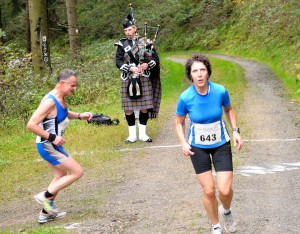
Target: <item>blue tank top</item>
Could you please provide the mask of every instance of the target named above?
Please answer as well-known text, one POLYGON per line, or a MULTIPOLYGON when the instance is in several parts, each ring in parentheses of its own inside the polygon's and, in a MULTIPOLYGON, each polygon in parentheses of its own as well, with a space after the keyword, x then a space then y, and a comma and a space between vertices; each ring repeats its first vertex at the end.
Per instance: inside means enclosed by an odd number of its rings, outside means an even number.
POLYGON ((192 85, 180 95, 177 107, 176 114, 180 116, 184 116, 188 114, 190 119, 190 126, 188 134, 188 142, 192 145, 201 148, 214 148, 220 146, 224 144, 230 140, 230 136, 226 128, 225 122, 222 118, 223 111, 223 107, 226 107, 230 105, 230 100, 228 92, 223 86, 212 82, 208 82, 208 91, 206 95, 202 95, 198 93, 194 85, 192 85))

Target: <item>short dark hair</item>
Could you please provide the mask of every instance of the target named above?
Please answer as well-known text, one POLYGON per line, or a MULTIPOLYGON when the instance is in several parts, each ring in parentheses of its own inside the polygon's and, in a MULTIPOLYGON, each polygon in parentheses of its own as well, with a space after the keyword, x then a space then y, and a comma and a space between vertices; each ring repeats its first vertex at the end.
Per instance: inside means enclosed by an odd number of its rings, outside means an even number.
POLYGON ((194 62, 201 62, 205 65, 208 72, 209 77, 211 76, 212 70, 211 71, 212 67, 211 64, 209 60, 206 56, 196 53, 198 54, 195 54, 190 58, 186 61, 185 68, 185 73, 187 77, 190 81, 192 80, 191 75, 191 66, 192 66, 194 62))
POLYGON ((58 75, 57 79, 57 83, 61 81, 62 80, 66 80, 72 76, 76 76, 77 78, 77 73, 74 71, 70 69, 66 68, 67 69, 63 69, 58 75))

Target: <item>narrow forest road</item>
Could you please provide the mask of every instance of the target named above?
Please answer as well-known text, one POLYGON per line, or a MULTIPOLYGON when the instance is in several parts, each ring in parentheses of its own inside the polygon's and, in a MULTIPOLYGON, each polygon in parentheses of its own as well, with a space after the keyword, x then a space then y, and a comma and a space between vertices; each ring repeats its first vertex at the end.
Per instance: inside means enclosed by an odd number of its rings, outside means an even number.
MULTIPOLYGON (((85 177, 79 183, 86 183, 83 191, 76 191, 76 186, 62 194, 61 201, 67 200, 66 192, 73 195, 70 202, 61 203, 63 209, 67 208, 70 214, 69 218, 58 220, 49 225, 62 225, 72 233, 90 233, 167 234, 187 234, 210 233, 211 227, 203 207, 201 189, 189 158, 182 155, 175 131, 175 106, 170 108, 169 116, 165 116, 165 124, 152 144, 138 142, 131 149, 122 149, 122 164, 116 173, 118 178, 116 184, 101 178, 91 182, 87 171, 85 177), (83 207, 76 207, 78 196, 87 199, 83 207), (99 215, 96 219, 90 219, 86 213, 89 209, 99 215), (81 220, 72 220, 72 214, 83 212, 81 220), (109 191, 103 195, 101 189, 109 191)), ((244 150, 238 153, 233 149, 234 160, 238 162, 234 170, 234 191, 233 212, 238 222, 238 233, 245 234, 295 234, 300 232, 300 134, 299 111, 294 103, 290 102, 283 93, 282 87, 279 81, 265 65, 252 61, 224 55, 208 55, 235 62, 244 68, 248 85, 241 108, 235 110, 239 116, 238 122, 242 130, 242 136, 246 140, 244 150)), ((23 209, 15 204, 7 208, 4 219, 6 228, 13 219, 13 215, 24 217, 24 221, 18 217, 19 225, 36 222, 33 212, 23 209)), ((182 64, 184 60, 177 58, 169 58, 182 64)))
MULTIPOLYGON (((239 166, 235 167, 233 212, 238 222, 238 233, 248 233, 262 234, 269 233, 276 234, 299 233, 300 203, 300 137, 299 110, 283 94, 282 86, 279 81, 265 65, 256 62, 223 55, 209 55, 237 63, 245 70, 248 85, 242 106, 239 110, 239 120, 245 142, 245 149, 239 153, 234 152, 234 160, 238 161, 239 166)), ((78 233, 170 233, 210 233, 211 227, 206 216, 202 203, 201 189, 198 183, 189 158, 182 156, 174 128, 175 106, 168 117, 169 120, 151 145, 139 145, 136 150, 124 151, 124 177, 121 183, 113 191, 114 196, 101 208, 105 217, 101 219, 82 223, 77 227, 78 233)), ((175 58, 169 59, 181 63, 185 61, 175 58)))
POLYGON ((246 147, 242 155, 244 159, 243 164, 235 171, 239 174, 235 178, 235 196, 234 209, 236 216, 239 220, 239 233, 279 233, 300 233, 300 225, 299 221, 300 215, 300 137, 299 109, 285 97, 282 87, 279 81, 266 66, 255 62, 222 55, 213 55, 216 57, 232 61, 242 66, 245 71, 248 86, 243 105, 239 112, 240 119, 242 120, 242 126, 246 133, 243 137, 249 140, 245 142, 246 147))

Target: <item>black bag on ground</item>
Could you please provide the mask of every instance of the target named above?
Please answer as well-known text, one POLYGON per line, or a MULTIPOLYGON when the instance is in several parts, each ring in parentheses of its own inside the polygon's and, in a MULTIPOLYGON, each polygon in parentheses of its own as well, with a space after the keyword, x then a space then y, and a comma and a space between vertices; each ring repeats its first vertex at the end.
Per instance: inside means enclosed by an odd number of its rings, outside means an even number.
POLYGON ((111 120, 112 119, 108 116, 106 116, 102 114, 93 114, 93 118, 92 119, 87 121, 90 125, 90 123, 100 125, 117 125, 121 122, 119 120, 115 118, 111 120))

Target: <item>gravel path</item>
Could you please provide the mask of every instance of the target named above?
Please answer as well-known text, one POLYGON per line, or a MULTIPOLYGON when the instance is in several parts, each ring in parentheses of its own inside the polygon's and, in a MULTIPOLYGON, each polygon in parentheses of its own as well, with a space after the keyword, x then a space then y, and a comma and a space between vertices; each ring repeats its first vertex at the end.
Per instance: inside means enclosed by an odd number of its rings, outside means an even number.
MULTIPOLYGON (((242 107, 238 110, 242 129, 247 134, 242 136, 246 139, 244 151, 240 153, 234 152, 234 159, 239 165, 235 168, 234 187, 235 192, 233 206, 233 211, 239 224, 238 233, 270 233, 274 234, 291 233, 299 233, 300 227, 298 220, 300 216, 300 160, 299 156, 300 148, 300 134, 299 127, 296 123, 299 113, 295 105, 284 97, 282 87, 279 81, 271 72, 268 67, 256 62, 223 55, 210 55, 234 62, 243 67, 248 81, 248 86, 242 107)), ((175 106, 167 117, 169 120, 149 148, 144 148, 150 145, 139 145, 140 150, 124 152, 124 177, 120 185, 115 188, 114 196, 106 205, 107 217, 104 219, 82 223, 79 229, 79 233, 89 233, 93 232, 106 233, 210 233, 210 224, 203 209, 201 191, 189 158, 182 156, 174 130, 175 106)), ((185 61, 175 58, 169 59, 182 63, 185 61)))
POLYGON ((245 94, 244 104, 239 111, 239 115, 243 122, 243 127, 249 134, 244 137, 250 140, 245 143, 246 147, 242 155, 244 159, 243 165, 236 169, 241 175, 236 176, 235 185, 235 198, 234 209, 236 217, 239 219, 239 233, 299 233, 300 227, 298 219, 300 216, 300 156, 300 140, 299 111, 296 106, 284 97, 282 87, 279 81, 270 71, 267 67, 256 62, 240 59, 222 55, 213 55, 216 57, 232 61, 240 65, 244 68, 248 82, 248 88, 245 94))
MULTIPOLYGON (((223 55, 209 55, 237 63, 244 68, 248 85, 243 104, 241 108, 237 110, 245 144, 244 150, 239 153, 234 152, 234 159, 239 165, 235 167, 233 212, 238 222, 238 233, 273 234, 299 233, 300 225, 298 220, 300 216, 300 133, 299 112, 296 105, 288 100, 285 96, 281 85, 279 81, 266 66, 256 62, 223 55)), ((90 220, 87 215, 81 218, 84 219, 73 224, 73 220, 57 221, 56 225, 63 225, 73 233, 107 233, 154 234, 158 233, 183 234, 210 233, 210 225, 203 207, 201 189, 189 158, 182 155, 174 129, 175 115, 175 103, 170 109, 169 116, 165 116, 166 123, 152 144, 138 143, 131 149, 123 149, 122 165, 117 172, 117 183, 111 183, 104 180, 89 182, 82 196, 86 193, 90 195, 91 202, 85 205, 94 209, 101 215, 95 220, 90 220), (96 193, 98 187, 105 188, 109 193, 103 196, 96 193), (105 199, 101 203, 97 199, 105 199)), ((177 58, 169 58, 180 63, 185 62, 177 58)), ((33 216, 20 209, 27 218, 33 216)))

